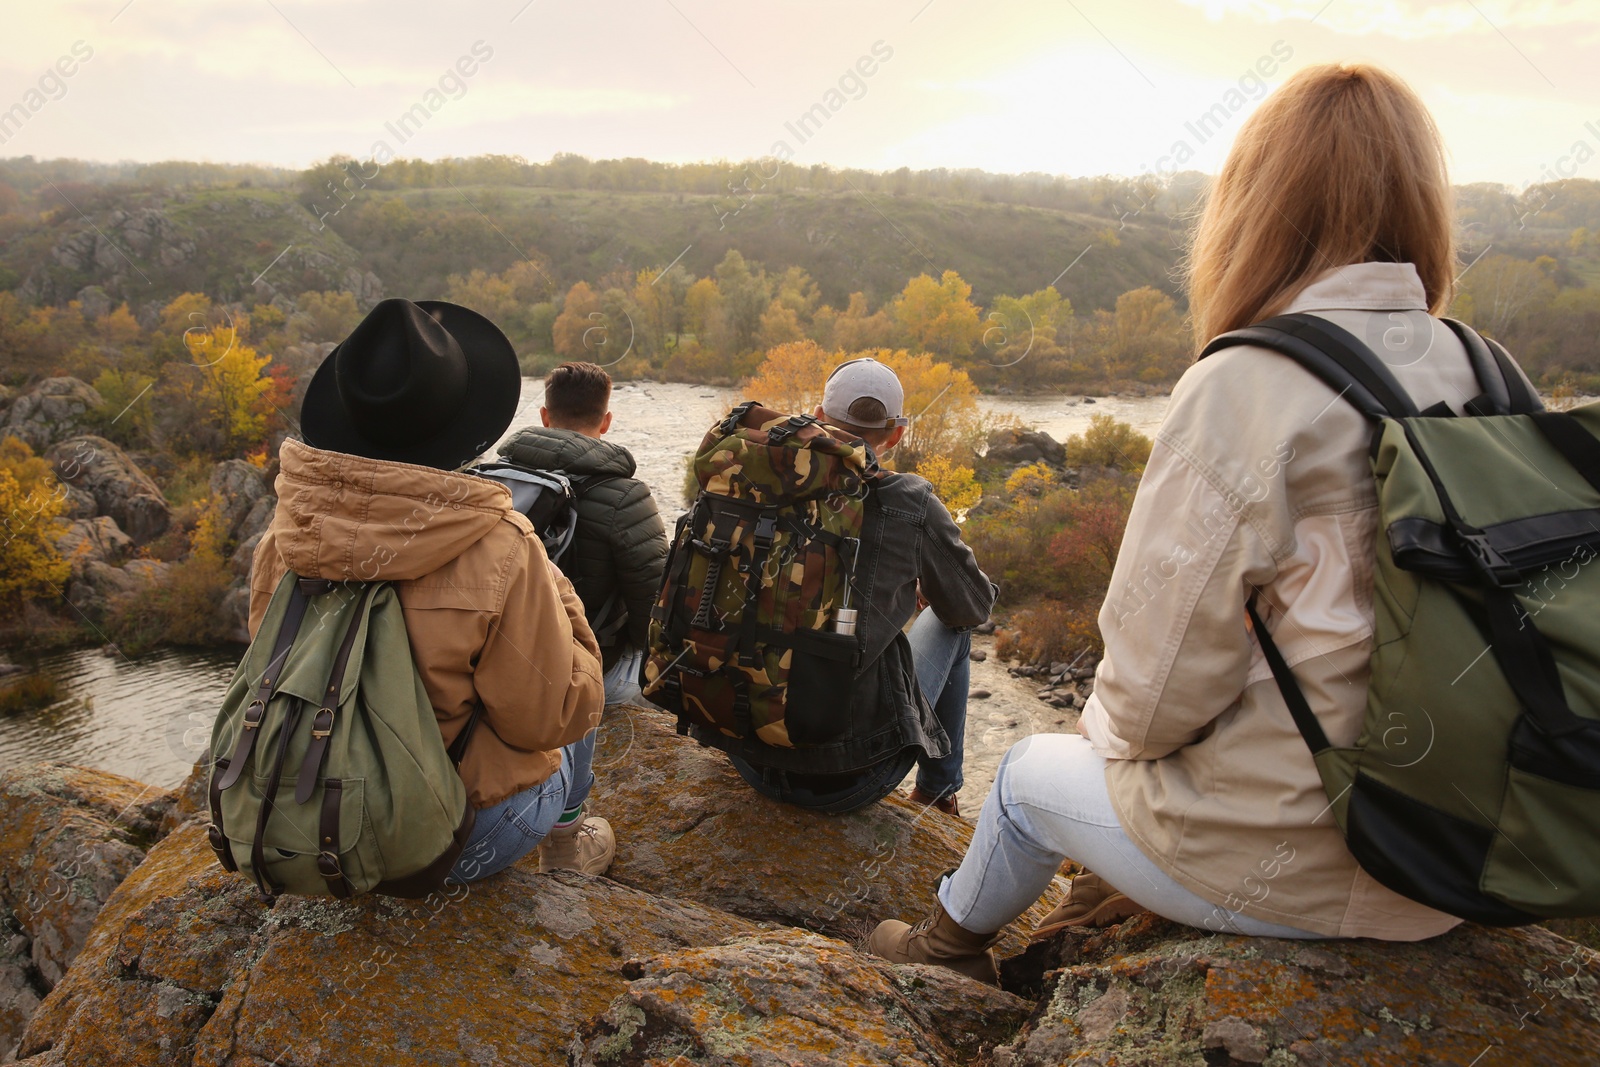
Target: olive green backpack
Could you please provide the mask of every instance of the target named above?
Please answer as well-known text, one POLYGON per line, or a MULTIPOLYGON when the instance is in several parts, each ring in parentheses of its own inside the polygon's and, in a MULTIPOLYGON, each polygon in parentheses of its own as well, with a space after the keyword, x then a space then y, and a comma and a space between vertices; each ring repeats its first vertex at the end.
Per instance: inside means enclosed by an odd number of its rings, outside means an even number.
POLYGON ((1319 376, 1376 425, 1373 453, 1379 511, 1374 601, 1376 629, 1364 729, 1353 748, 1333 748, 1253 604, 1248 607, 1256 634, 1300 732, 1314 755, 1333 813, 1355 858, 1374 878, 1397 892, 1450 914, 1492 925, 1515 925, 1551 917, 1600 915, 1600 569, 1592 565, 1600 545, 1600 403, 1565 413, 1545 412, 1505 352, 1460 323, 1446 321, 1465 346, 1483 392, 1460 418, 1441 405, 1420 413, 1379 357, 1348 332, 1314 315, 1290 315, 1218 337, 1203 353, 1242 343, 1275 349, 1319 376))
POLYGON ((210 842, 222 866, 250 876, 264 894, 330 895, 341 898, 369 892, 400 897, 423 897, 442 886, 471 832, 474 813, 456 768, 477 718, 476 714, 447 752, 431 704, 414 664, 398 597, 389 583, 339 583, 290 575, 279 583, 257 634, 236 671, 213 730, 211 751, 216 754, 209 781, 210 842))

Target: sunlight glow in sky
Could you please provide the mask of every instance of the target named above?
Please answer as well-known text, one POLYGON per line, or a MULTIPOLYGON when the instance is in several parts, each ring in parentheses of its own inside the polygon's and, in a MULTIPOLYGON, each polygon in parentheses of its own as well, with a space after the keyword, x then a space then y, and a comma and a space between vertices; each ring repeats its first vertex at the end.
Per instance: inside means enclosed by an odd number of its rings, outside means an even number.
MULTIPOLYGON (((0 156, 239 161, 301 166, 339 152, 367 159, 382 141, 396 154, 429 158, 499 152, 541 161, 558 152, 677 161, 754 158, 786 144, 796 163, 889 168, 962 167, 1075 175, 1216 168, 1239 123, 1266 90, 1303 65, 1342 59, 1378 62, 1408 78, 1433 109, 1453 154, 1456 180, 1527 185, 1584 142, 1600 151, 1600 1, 1226 0, 989 2, 965 0, 771 0, 760 5, 723 0, 494 0, 446 5, 390 0, 63 0, 12 9, 0 55, 0 156)), ((1600 178, 1597 160, 1567 166, 1571 176, 1600 178)))

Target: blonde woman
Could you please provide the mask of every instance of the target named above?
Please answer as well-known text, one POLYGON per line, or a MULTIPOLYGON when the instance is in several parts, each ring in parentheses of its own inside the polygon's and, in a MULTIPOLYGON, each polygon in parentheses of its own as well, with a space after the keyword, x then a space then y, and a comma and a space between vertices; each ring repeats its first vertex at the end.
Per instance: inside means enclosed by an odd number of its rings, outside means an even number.
MULTIPOLYGON (((1333 744, 1352 744, 1362 727, 1372 642, 1376 499, 1368 455, 1371 427, 1337 392, 1289 359, 1264 348, 1226 348, 1194 364, 1177 386, 1135 501, 1100 623, 1107 650, 1076 735, 1036 735, 1016 745, 1003 762, 962 866, 941 884, 933 915, 917 926, 884 921, 870 939, 874 952, 890 960, 938 963, 993 981, 997 932, 1036 901, 1067 856, 1089 868, 1042 929, 1111 923, 1142 909, 1212 931, 1276 937, 1417 940, 1446 932, 1459 921, 1380 886, 1356 864, 1332 818, 1319 776, 1248 625, 1246 603, 1254 600, 1333 744)), ((1420 409, 1442 402, 1456 412, 1481 392, 1461 341, 1436 318, 1450 303, 1455 269, 1450 192, 1440 135, 1422 103, 1398 77, 1374 67, 1332 65, 1303 70, 1273 94, 1244 126, 1210 194, 1188 258, 1188 290, 1199 341, 1285 313, 1309 313, 1340 326, 1378 352, 1420 409)))

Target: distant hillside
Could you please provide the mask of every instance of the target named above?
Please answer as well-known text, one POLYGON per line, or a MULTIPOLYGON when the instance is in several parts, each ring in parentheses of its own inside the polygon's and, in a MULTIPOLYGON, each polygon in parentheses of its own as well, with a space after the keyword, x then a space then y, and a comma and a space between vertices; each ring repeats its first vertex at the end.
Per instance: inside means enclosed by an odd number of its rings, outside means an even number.
POLYGON ((92 191, 0 236, 0 276, 29 300, 61 305, 90 285, 133 307, 158 306, 187 290, 225 301, 250 301, 318 289, 349 289, 365 302, 383 295, 440 296, 451 273, 501 272, 526 255, 537 257, 559 288, 617 271, 666 266, 675 260, 695 275, 706 275, 732 247, 773 271, 800 266, 816 280, 824 302, 842 306, 853 291, 864 291, 874 306, 900 290, 910 276, 953 269, 971 283, 979 304, 1001 293, 1024 293, 1046 287, 1089 246, 1094 245, 1055 285, 1079 310, 1110 307, 1121 292, 1147 285, 1175 293, 1171 273, 1182 231, 1173 220, 1152 214, 1129 218, 1109 248, 1105 236, 1119 227, 1118 216, 932 197, 799 192, 756 195, 738 214, 718 219, 736 201, 700 194, 448 186, 439 189, 363 190, 324 226, 293 190, 252 188, 92 191))

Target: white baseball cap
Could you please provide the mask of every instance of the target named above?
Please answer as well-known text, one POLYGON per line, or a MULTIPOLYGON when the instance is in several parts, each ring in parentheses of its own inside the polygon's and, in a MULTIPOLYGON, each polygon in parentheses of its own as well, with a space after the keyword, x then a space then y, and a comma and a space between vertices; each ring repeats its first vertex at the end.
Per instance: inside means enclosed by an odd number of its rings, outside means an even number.
POLYGON ((870 398, 878 401, 889 416, 881 425, 884 429, 908 425, 910 420, 902 414, 904 395, 900 380, 889 367, 871 358, 860 358, 844 362, 832 372, 826 382, 822 403, 823 414, 829 419, 868 429, 878 429, 878 424, 864 422, 850 413, 858 400, 870 398))

